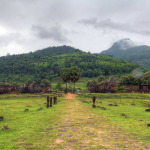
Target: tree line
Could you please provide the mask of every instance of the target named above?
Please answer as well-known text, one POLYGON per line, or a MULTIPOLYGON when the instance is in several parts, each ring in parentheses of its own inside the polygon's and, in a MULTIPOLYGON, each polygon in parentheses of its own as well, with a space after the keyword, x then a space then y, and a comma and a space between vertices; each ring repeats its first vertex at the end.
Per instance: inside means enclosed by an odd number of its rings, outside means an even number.
POLYGON ((1 57, 0 58, 0 82, 5 83, 9 83, 13 84, 16 83, 21 84, 34 81, 39 82, 46 82, 46 83, 50 82, 55 78, 60 76, 62 67, 63 68, 70 68, 74 66, 76 66, 80 69, 80 73, 81 77, 89 77, 87 78, 97 77, 101 75, 107 76, 114 75, 120 75, 129 73, 138 66, 136 65, 123 60, 117 59, 104 55, 92 54, 80 51, 80 50, 67 46, 62 46, 58 47, 51 47, 41 50, 39 50, 35 52, 31 52, 27 54, 16 55, 12 55, 1 57))

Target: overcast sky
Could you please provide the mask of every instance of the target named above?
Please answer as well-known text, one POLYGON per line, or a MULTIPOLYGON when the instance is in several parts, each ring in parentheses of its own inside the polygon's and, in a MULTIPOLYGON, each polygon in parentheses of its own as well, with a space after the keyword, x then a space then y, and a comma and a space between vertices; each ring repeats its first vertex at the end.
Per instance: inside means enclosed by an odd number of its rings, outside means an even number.
POLYGON ((52 46, 69 45, 87 52, 89 51, 95 53, 109 48, 112 44, 114 42, 123 38, 129 38, 134 41, 141 44, 150 45, 150 0, 0 0, 0 56, 6 55, 8 53, 12 54, 25 53, 52 46))

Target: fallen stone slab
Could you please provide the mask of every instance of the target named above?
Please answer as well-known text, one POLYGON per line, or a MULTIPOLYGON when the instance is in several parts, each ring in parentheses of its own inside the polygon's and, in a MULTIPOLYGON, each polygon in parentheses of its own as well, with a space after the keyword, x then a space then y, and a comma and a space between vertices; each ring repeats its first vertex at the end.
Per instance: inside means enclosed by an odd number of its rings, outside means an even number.
POLYGON ((4 117, 2 116, 0 116, 0 121, 3 121, 4 119, 4 117))

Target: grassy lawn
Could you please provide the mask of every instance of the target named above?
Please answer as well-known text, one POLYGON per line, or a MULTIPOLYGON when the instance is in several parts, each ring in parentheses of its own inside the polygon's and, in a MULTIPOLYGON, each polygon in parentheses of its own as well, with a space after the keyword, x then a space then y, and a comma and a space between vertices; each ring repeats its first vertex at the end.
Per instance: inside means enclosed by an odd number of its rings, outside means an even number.
MULTIPOLYGON (((17 98, 18 95, 16 95, 16 98, 10 98, 6 99, 5 97, 11 96, 9 95, 3 95, 4 98, 0 98, 0 116, 4 116, 4 121, 0 121, 0 148, 1 150, 18 149, 16 148, 23 149, 28 149, 28 145, 29 146, 32 145, 32 148, 38 149, 38 144, 42 145, 42 149, 46 149, 44 144, 49 141, 48 140, 43 138, 45 134, 48 134, 48 131, 51 126, 55 124, 53 123, 59 121, 60 108, 62 107, 62 103, 60 101, 59 105, 56 105, 49 109, 48 110, 45 106, 46 98, 44 97, 25 97, 30 95, 22 95, 23 98, 17 98), (9 130, 4 130, 3 127, 5 126, 9 127, 9 130), (27 148, 23 148, 23 147, 27 147, 27 148)), ((55 130, 52 131, 55 132, 55 130)))
POLYGON ((43 97, 43 95, 34 95, 24 94, 22 95, 0 95, 0 116, 4 116, 4 121, 0 121, 0 150, 28 150, 32 149, 39 150, 56 149, 69 150, 73 150, 86 148, 91 149, 100 149, 121 150, 125 148, 133 150, 136 146, 142 149, 148 149, 149 137, 150 139, 149 133, 150 127, 147 126, 147 123, 150 123, 150 112, 144 112, 150 102, 150 95, 142 94, 121 94, 123 95, 113 94, 84 94, 77 97, 58 97, 59 102, 51 108, 47 109, 45 105, 46 101, 46 97, 43 97), (98 97, 96 105, 100 107, 92 108, 91 97, 95 95, 98 97), (109 106, 109 104, 114 104, 119 106, 109 106), (4 129, 4 126, 10 128, 8 129, 4 129))
POLYGON ((140 138, 144 141, 148 143, 150 139, 150 127, 147 126, 148 123, 150 123, 150 112, 146 112, 145 109, 148 109, 150 106, 149 107, 150 101, 150 94, 140 94, 136 93, 126 94, 100 94, 97 93, 93 94, 84 94, 80 95, 81 99, 80 100, 84 102, 86 106, 91 107, 92 103, 91 102, 92 96, 96 96, 97 98, 96 105, 97 107, 93 110, 98 114, 111 121, 113 125, 117 125, 116 126, 121 128, 122 129, 126 132, 134 134, 135 136, 140 138))

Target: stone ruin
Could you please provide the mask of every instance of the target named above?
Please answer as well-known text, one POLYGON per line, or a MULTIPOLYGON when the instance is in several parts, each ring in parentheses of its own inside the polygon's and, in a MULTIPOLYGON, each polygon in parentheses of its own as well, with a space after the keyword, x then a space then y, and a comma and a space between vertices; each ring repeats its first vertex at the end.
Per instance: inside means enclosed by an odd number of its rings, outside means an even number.
POLYGON ((20 93, 50 93, 51 89, 50 86, 47 86, 43 83, 37 84, 37 83, 33 81, 31 84, 25 84, 19 89, 20 93))

